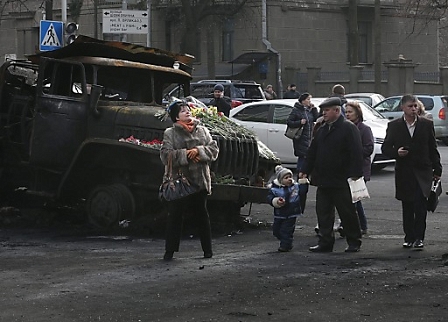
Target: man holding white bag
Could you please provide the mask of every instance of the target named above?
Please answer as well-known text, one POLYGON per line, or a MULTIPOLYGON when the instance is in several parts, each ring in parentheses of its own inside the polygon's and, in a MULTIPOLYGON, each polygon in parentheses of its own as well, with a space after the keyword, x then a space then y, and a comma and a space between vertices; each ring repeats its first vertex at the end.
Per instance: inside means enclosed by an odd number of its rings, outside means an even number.
POLYGON ((362 145, 358 128, 351 122, 345 119, 341 113, 341 101, 339 97, 329 97, 320 106, 325 123, 317 131, 309 149, 303 169, 299 174, 299 178, 307 178, 311 173, 311 184, 317 186, 316 199, 316 210, 319 228, 319 244, 308 249, 312 252, 332 252, 335 239, 333 227, 335 216, 334 207, 338 211, 345 233, 348 246, 344 252, 356 252, 360 250, 361 242, 361 232, 360 225, 348 182, 349 178, 357 181, 363 174, 362 167, 363 161, 362 145))

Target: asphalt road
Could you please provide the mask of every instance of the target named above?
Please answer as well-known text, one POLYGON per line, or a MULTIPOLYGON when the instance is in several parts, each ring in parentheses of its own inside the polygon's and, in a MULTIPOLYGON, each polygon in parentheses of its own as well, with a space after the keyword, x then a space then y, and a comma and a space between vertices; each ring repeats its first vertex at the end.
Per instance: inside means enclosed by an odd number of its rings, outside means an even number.
MULTIPOLYGON (((402 249, 401 204, 394 199, 394 174, 392 166, 375 173, 368 185, 371 199, 364 201, 370 233, 363 238, 362 251, 354 254, 344 254, 345 240, 337 239, 334 252, 327 254, 312 254, 307 249, 318 241, 315 234, 315 188, 310 189, 306 214, 298 221, 293 252, 277 253, 278 243, 271 233, 272 209, 269 205, 248 205, 241 210, 249 225, 243 230, 214 235, 214 255, 213 259, 203 259, 199 241, 192 235, 182 240, 180 251, 172 262, 163 262, 164 240, 157 237, 128 235, 125 229, 113 236, 93 234, 80 226, 64 227, 53 225, 41 229, 0 228, 0 321, 262 321, 446 321, 448 314, 448 221, 448 196, 443 193, 437 211, 428 215, 425 247, 423 251, 402 249)), ((448 147, 440 146, 443 165, 448 169, 448 147)), ((448 189, 448 170, 441 178, 448 189)))

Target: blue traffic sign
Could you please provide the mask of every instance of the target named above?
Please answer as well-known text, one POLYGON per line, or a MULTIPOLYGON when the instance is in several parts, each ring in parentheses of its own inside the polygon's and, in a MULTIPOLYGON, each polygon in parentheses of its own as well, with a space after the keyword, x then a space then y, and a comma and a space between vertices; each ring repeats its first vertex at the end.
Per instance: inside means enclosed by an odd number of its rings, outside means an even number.
POLYGON ((39 47, 40 51, 48 51, 57 49, 63 47, 63 22, 59 21, 55 21, 41 20, 40 23, 40 45, 39 47))

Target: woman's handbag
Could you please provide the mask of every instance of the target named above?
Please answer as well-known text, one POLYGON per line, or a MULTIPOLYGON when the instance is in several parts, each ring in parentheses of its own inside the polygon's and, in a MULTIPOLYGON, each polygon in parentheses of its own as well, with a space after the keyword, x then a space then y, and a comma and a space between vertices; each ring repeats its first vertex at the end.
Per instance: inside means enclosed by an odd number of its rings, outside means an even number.
POLYGON ((172 172, 172 154, 170 153, 168 157, 167 169, 166 173, 164 177, 164 181, 159 188, 159 199, 163 201, 172 201, 181 199, 195 193, 199 190, 197 186, 190 182, 187 177, 184 176, 183 173, 179 172, 173 177, 172 172))
POLYGON ((433 212, 435 211, 438 205, 439 201, 439 196, 441 195, 442 191, 442 186, 441 181, 442 180, 438 179, 433 181, 431 189, 430 194, 427 201, 427 210, 433 212))
POLYGON ((293 128, 289 126, 287 126, 286 130, 284 134, 284 135, 290 139, 298 139, 301 137, 303 130, 304 127, 302 126, 295 128, 293 128))
POLYGON ((352 202, 355 203, 363 199, 370 198, 364 179, 364 177, 360 177, 360 178, 356 180, 352 180, 350 177, 348 180, 352 197, 352 202))

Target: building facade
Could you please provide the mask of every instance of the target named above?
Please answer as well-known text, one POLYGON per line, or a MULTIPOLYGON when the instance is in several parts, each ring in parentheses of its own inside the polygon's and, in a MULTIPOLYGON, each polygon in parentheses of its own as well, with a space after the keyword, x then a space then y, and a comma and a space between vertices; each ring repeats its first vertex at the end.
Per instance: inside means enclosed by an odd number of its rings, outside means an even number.
MULTIPOLYGON (((269 84, 279 87, 301 82, 300 74, 305 73, 311 68, 317 68, 338 80, 338 73, 349 73, 349 9, 347 0, 310 1, 306 0, 248 0, 242 10, 232 17, 212 16, 202 21, 195 32, 197 37, 194 54, 196 58, 193 75, 195 79, 214 78, 240 78, 256 80, 264 85, 269 84)), ((381 69, 386 70, 384 64, 401 56, 415 63, 415 70, 422 72, 437 72, 440 68, 439 49, 439 23, 437 19, 416 18, 403 9, 403 0, 381 0, 380 32, 381 36, 381 69)), ((105 0, 84 0, 80 15, 76 18, 80 34, 105 39, 123 40, 145 45, 150 38, 150 46, 173 51, 181 51, 181 43, 186 27, 182 22, 182 7, 174 5, 175 1, 151 1, 150 36, 138 35, 114 35, 102 33, 102 9, 112 8, 117 9, 123 8, 123 1, 105 0)), ((0 19, 0 57, 15 55, 18 59, 33 53, 39 48, 39 22, 43 15, 42 1, 29 0, 22 6, 23 1, 11 2, 4 6, 0 19)), ((374 19, 374 0, 358 0, 359 65, 364 71, 373 73, 375 61, 374 33, 377 28, 374 19)), ((145 10, 145 1, 127 0, 127 10, 145 10)), ((61 20, 61 2, 53 0, 53 20, 61 20)), ((302 82, 299 91, 306 90, 302 82)), ((69 12, 67 20, 74 21, 69 12)))

